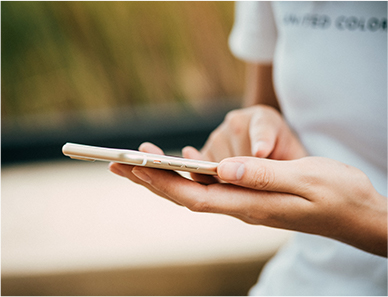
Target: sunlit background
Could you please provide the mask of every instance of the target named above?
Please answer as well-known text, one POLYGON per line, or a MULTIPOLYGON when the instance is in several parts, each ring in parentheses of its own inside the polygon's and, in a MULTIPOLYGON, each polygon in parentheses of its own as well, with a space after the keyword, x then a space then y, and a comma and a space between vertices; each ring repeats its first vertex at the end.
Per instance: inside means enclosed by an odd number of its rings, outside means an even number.
POLYGON ((152 141, 174 155, 186 144, 201 148, 209 134, 222 120, 227 111, 240 106, 243 92, 244 64, 232 56, 226 42, 233 24, 234 2, 134 2, 1 2, 1 139, 2 157, 1 200, 2 295, 245 295, 256 280, 261 268, 289 236, 285 231, 245 224, 231 217, 191 212, 159 197, 141 187, 110 173, 103 162, 93 163, 71 160, 62 155, 61 146, 67 142, 135 149, 142 141, 152 141))
POLYGON ((53 147, 68 141, 106 145, 113 144, 135 149, 141 141, 154 140, 169 149, 187 144, 199 146, 204 142, 206 133, 219 123, 227 110, 239 106, 241 100, 243 81, 243 65, 230 54, 227 44, 227 39, 233 23, 233 2, 103 2, 2 2, 2 110, 2 136, 3 162, 51 155, 58 156, 59 152, 53 153, 53 147), (191 142, 189 138, 179 141, 173 136, 194 132, 191 142), (23 152, 24 147, 35 149, 33 153, 23 152))

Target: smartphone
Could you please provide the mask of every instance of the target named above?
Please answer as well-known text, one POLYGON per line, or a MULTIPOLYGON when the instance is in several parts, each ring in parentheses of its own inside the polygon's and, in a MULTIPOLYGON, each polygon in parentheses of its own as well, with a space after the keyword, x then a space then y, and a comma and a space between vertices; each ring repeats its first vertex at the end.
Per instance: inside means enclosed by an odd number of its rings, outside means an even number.
POLYGON ((170 170, 186 171, 196 173, 211 175, 216 175, 218 163, 196 160, 187 159, 178 157, 169 156, 145 153, 134 150, 110 148, 101 147, 86 145, 71 143, 66 143, 62 148, 63 154, 73 159, 89 161, 96 161, 94 160, 103 161, 114 162, 133 165, 170 170))

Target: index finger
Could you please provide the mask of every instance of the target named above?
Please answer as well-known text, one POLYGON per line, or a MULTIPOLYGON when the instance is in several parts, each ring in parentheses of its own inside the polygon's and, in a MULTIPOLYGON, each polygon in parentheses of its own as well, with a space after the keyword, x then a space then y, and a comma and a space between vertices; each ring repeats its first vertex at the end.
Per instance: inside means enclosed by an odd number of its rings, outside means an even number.
MULTIPOLYGON (((260 110, 253 114, 250 122, 249 129, 249 134, 251 145, 252 155, 258 157, 264 158, 269 156, 274 149, 275 145, 278 135, 281 124, 281 120, 275 112, 266 113, 267 109, 264 110, 260 110)), ((268 109, 270 111, 272 109, 268 109)))

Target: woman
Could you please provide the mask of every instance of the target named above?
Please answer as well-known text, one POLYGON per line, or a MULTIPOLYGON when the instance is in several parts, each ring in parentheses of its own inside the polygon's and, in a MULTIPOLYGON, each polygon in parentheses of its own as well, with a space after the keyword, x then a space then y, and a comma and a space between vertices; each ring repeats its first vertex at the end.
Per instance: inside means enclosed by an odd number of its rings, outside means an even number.
MULTIPOLYGON (((219 179, 196 175, 192 176, 193 182, 174 173, 111 163, 111 171, 145 186, 159 195, 195 211, 215 212, 231 215, 249 223, 300 231, 266 266, 251 294, 268 295, 387 295, 387 289, 387 72, 387 2, 237 2, 235 23, 230 39, 230 46, 235 55, 248 62, 246 108, 229 113, 222 124, 212 133, 201 152, 187 146, 183 151, 184 157, 221 162, 218 168, 219 179)), ((143 151, 163 154, 160 149, 146 142, 139 149, 143 151)))

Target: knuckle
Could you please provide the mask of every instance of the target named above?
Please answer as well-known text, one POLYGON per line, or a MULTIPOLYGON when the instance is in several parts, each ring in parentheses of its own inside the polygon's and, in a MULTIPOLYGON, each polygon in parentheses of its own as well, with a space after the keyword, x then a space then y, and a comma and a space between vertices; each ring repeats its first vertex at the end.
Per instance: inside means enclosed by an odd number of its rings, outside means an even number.
POLYGON ((249 218, 256 223, 257 223, 268 226, 276 226, 276 224, 284 219, 284 214, 275 207, 271 206, 263 206, 258 210, 254 208, 247 210, 248 211, 244 214, 249 218))
POLYGON ((214 147, 216 148, 222 145, 226 140, 224 133, 220 129, 216 129, 210 134, 206 143, 204 147, 204 150, 210 150, 214 147))
POLYGON ((209 136, 208 138, 208 142, 213 142, 218 141, 216 140, 220 137, 221 131, 220 133, 220 129, 215 129, 217 130, 212 131, 209 136))
POLYGON ((273 220, 273 216, 271 212, 260 210, 262 211, 251 211, 247 212, 246 216, 252 219, 260 224, 268 224, 268 222, 273 220))
POLYGON ((237 120, 241 117, 241 111, 239 110, 233 110, 231 111, 230 111, 226 114, 225 119, 224 121, 227 122, 233 122, 237 120))
POLYGON ((323 159, 322 157, 304 157, 306 158, 299 159, 295 164, 295 166, 297 166, 298 171, 303 172, 303 174, 299 176, 300 182, 307 185, 312 186, 317 186, 321 184, 322 180, 321 171, 318 169, 321 168, 321 163, 323 159))
POLYGON ((197 201, 190 206, 188 206, 189 209, 194 212, 212 212, 212 208, 208 201, 202 199, 197 201))
POLYGON ((268 106, 262 106, 257 109, 252 117, 252 121, 260 123, 261 122, 266 122, 277 123, 281 121, 282 117, 278 111, 272 107, 268 106))
POLYGON ((224 127, 228 129, 234 133, 240 133, 244 124, 244 114, 239 110, 233 110, 226 115, 224 122, 224 127))
POLYGON ((280 114, 278 110, 271 106, 267 105, 261 105, 260 107, 259 105, 258 111, 261 111, 263 115, 267 115, 266 114, 273 116, 280 116, 280 114))
POLYGON ((269 188, 273 184, 275 180, 274 171, 269 167, 259 167, 257 168, 256 168, 251 176, 252 176, 251 183, 251 187, 258 189, 265 190, 269 188))
POLYGON ((259 216, 259 220, 260 220, 262 224, 269 226, 275 226, 278 221, 279 223, 279 217, 280 217, 276 212, 269 210, 267 211, 263 211, 259 216))
POLYGON ((360 197, 364 197, 368 196, 371 192, 373 187, 368 177, 365 173, 358 169, 353 167, 352 170, 352 177, 354 181, 354 188, 353 188, 355 195, 360 197))

